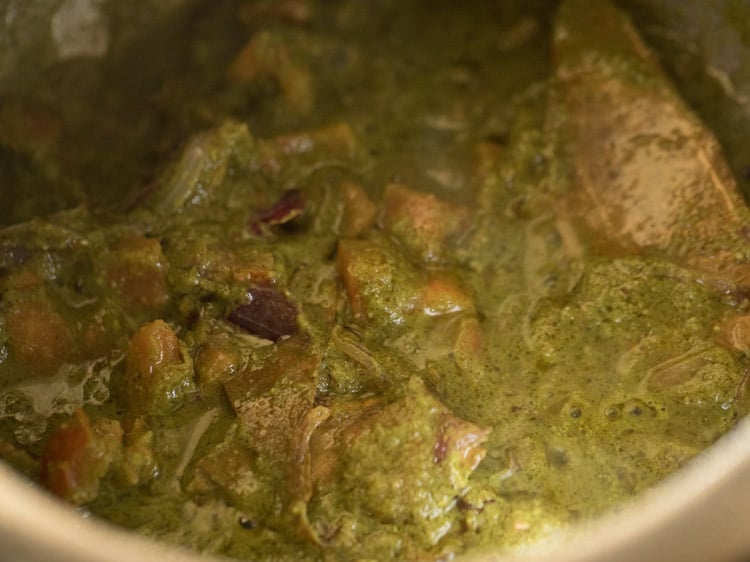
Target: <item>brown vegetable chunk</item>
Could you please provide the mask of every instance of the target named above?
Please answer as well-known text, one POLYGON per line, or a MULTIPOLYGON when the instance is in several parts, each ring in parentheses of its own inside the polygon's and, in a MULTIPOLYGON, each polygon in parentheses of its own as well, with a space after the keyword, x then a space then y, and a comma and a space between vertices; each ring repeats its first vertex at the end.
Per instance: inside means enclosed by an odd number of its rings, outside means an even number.
POLYGON ((344 201, 344 214, 341 226, 341 235, 346 238, 356 238, 371 226, 374 222, 377 211, 377 207, 370 199, 362 187, 351 182, 344 182, 341 187, 344 201))
POLYGON ((316 390, 315 384, 319 358, 300 341, 293 339, 279 344, 275 352, 261 364, 245 369, 227 381, 224 385, 227 396, 244 427, 249 431, 254 448, 271 459, 282 460, 287 458, 291 433, 312 406, 316 390))
POLYGON ((284 526, 291 520, 303 538, 313 539, 304 523, 304 503, 309 499, 312 484, 309 442, 314 429, 327 418, 328 412, 325 407, 314 405, 320 358, 299 340, 291 339, 278 344, 274 353, 259 365, 243 370, 224 384, 226 394, 236 413, 249 448, 257 458, 256 471, 259 477, 276 482, 274 493, 281 508, 267 524, 284 526))
POLYGON ((41 302, 29 302, 22 305, 16 305, 7 314, 6 319, 10 345, 13 355, 22 363, 42 374, 48 374, 52 372, 70 357, 73 349, 73 336, 71 329, 61 315, 52 309, 48 304, 41 302))
POLYGON ((338 245, 337 264, 350 305, 353 317, 357 322, 364 323, 371 321, 399 324, 403 322, 405 315, 413 311, 420 296, 415 272, 404 262, 404 258, 386 242, 382 240, 341 240, 338 245))
POLYGON ((743 315, 724 321, 719 327, 719 340, 733 349, 746 354, 750 350, 750 315, 743 315))
POLYGON ((315 165, 323 161, 331 162, 352 158, 357 152, 357 141, 351 126, 345 122, 341 122, 319 128, 279 135, 258 143, 258 148, 263 170, 268 176, 275 177, 281 175, 284 170, 304 162, 308 165, 315 165))
MULTIPOLYGON (((329 528, 328 517, 339 517, 339 509, 355 514, 366 514, 386 524, 413 524, 416 539, 424 546, 435 545, 450 528, 449 519, 458 498, 469 489, 469 476, 486 454, 482 446, 489 434, 489 430, 458 418, 429 393, 420 378, 413 378, 408 381, 405 396, 364 416, 335 414, 323 422, 312 440, 313 475, 325 478, 318 483, 319 497, 327 499, 317 504, 314 497, 310 517, 321 528, 329 528), (327 497, 336 497, 340 505, 331 512, 327 497), (331 493, 331 488, 338 488, 335 495, 331 493)), ((362 532, 355 522, 349 531, 356 535, 362 532)))
POLYGON ((422 292, 420 303, 423 310, 427 315, 434 316, 459 312, 474 312, 475 308, 473 300, 466 288, 462 286, 459 282, 445 275, 435 275, 427 281, 422 292))
POLYGON ((180 342, 172 329, 163 320, 157 320, 141 327, 131 338, 127 351, 124 396, 127 405, 132 413, 162 413, 176 406, 187 393, 195 390, 192 374, 192 364, 188 355, 182 353, 180 342))
POLYGON ((309 70, 302 65, 294 55, 290 54, 290 49, 281 37, 265 30, 252 37, 232 62, 226 75, 230 81, 237 84, 245 84, 261 79, 269 78, 277 83, 284 99, 291 109, 302 114, 310 112, 315 104, 315 87, 312 75, 309 70))
POLYGON ((389 184, 385 189, 383 200, 383 215, 382 220, 384 228, 396 236, 403 245, 427 262, 441 260, 448 244, 468 227, 469 212, 466 208, 451 204, 438 198, 433 193, 419 192, 399 184, 389 184))
POLYGON ((201 384, 207 384, 215 382, 223 382, 236 372, 240 361, 240 357, 236 350, 232 348, 231 344, 218 338, 213 338, 205 343, 198 349, 195 360, 195 369, 197 381, 201 384))
POLYGON ((112 464, 121 453, 122 439, 122 431, 119 422, 102 418, 92 424, 83 410, 77 409, 71 418, 62 424, 50 437, 43 452, 40 480, 53 493, 75 504, 81 504, 93 500, 98 494, 100 481, 108 472, 112 464))
POLYGON ((154 452, 154 434, 142 418, 136 418, 128 429, 125 435, 122 462, 117 468, 117 472, 126 485, 135 486, 148 481, 158 474, 158 467, 154 452))
POLYGON ((578 0, 563 3, 557 23, 554 45, 559 92, 552 98, 555 108, 549 113, 558 120, 571 156, 573 189, 567 201, 565 211, 616 247, 631 251, 652 249, 743 286, 750 284, 749 245, 739 234, 750 222, 745 205, 715 137, 680 98, 639 37, 628 18, 611 3, 578 0))
POLYGON ((133 236, 119 241, 112 246, 112 252, 107 269, 107 277, 109 281, 127 303, 132 306, 154 308, 159 308, 165 305, 169 299, 169 289, 166 282, 165 271, 166 265, 159 240, 137 236, 133 236))

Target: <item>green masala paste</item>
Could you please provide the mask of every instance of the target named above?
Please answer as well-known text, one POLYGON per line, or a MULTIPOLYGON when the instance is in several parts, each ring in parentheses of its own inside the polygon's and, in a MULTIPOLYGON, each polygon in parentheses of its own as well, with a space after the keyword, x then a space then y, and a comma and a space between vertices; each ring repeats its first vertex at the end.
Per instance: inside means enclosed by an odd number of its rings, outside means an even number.
POLYGON ((746 414, 750 340, 750 216, 715 139, 679 96, 626 16, 608 1, 450 2, 260 0, 193 3, 180 20, 181 39, 162 46, 166 68, 150 67, 140 51, 113 61, 114 68, 133 68, 131 81, 113 70, 101 84, 121 86, 122 98, 101 101, 118 115, 98 119, 95 108, 30 99, 6 100, 0 108, 0 170, 7 194, 0 234, 0 457, 67 502, 138 533, 205 552, 252 560, 444 560, 482 545, 510 549, 619 506, 689 462, 746 414), (100 140, 118 129, 122 137, 105 146, 100 140))

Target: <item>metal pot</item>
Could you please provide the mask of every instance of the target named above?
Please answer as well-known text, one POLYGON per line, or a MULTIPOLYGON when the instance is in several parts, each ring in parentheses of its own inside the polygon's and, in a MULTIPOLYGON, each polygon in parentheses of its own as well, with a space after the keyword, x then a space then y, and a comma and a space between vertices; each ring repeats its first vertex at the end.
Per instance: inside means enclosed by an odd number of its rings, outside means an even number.
MULTIPOLYGON (((590 523, 557 534, 520 552, 508 555, 489 551, 470 553, 466 560, 626 561, 635 560, 732 561, 750 554, 750 420, 745 420, 679 473, 618 511, 590 523)), ((678 3, 667 0, 631 0, 623 3, 673 74, 675 81, 724 143, 734 172, 741 178, 749 162, 743 160, 747 132, 750 125, 750 2, 688 0, 678 3), (700 81, 702 95, 687 86, 700 81)), ((0 94, 16 93, 26 85, 33 87, 39 78, 35 70, 61 58, 87 57, 93 61, 108 49, 124 49, 137 38, 135 31, 120 22, 135 16, 145 30, 169 18, 179 22, 179 8, 191 0, 143 1, 114 10, 106 0, 0 0, 0 40, 5 47, 0 50, 0 94)), ((206 560, 196 554, 149 541, 96 520, 81 517, 78 512, 46 495, 7 467, 0 464, 0 541, 1 560, 100 562, 128 560, 206 560)), ((744 192, 750 192, 750 185, 740 185, 744 192)))
MULTIPOLYGON (((679 473, 622 509, 590 524, 561 533, 522 552, 507 555, 490 551, 475 552, 465 556, 465 560, 475 562, 511 562, 515 560, 561 562, 576 562, 649 560, 695 562, 740 560, 750 552, 750 535, 747 530, 750 519, 750 421, 746 420, 679 473)), ((3 500, 0 504, 0 542, 3 546, 0 559, 5 561, 114 562, 126 560, 190 562, 210 559, 180 549, 170 548, 115 528, 98 520, 84 519, 76 511, 38 490, 5 466, 0 466, 0 488, 3 492, 3 500)))

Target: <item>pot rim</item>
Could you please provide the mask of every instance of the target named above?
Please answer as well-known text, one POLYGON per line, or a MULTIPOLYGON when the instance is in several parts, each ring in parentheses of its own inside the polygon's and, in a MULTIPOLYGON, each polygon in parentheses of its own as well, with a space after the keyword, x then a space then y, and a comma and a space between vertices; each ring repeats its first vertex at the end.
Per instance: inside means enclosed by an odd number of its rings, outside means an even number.
MULTIPOLYGON (((465 555, 460 559, 472 562, 550 561, 573 562, 652 560, 674 560, 702 562, 709 560, 729 560, 750 552, 750 535, 746 532, 750 519, 750 419, 745 419, 685 467, 617 511, 592 521, 554 533, 547 538, 508 555, 488 548, 465 555)), ((197 562, 217 559, 160 543, 91 517, 84 517, 72 507, 54 498, 0 462, 0 486, 4 499, 0 504, 0 542, 8 559, 43 560, 53 559, 63 562, 114 562, 124 560, 171 562, 197 562)))

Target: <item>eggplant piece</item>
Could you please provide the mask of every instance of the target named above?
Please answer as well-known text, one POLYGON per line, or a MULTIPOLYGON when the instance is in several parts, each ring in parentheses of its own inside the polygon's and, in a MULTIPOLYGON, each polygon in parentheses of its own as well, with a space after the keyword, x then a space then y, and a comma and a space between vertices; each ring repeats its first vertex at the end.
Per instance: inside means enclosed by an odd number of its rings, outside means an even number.
POLYGON ((297 321, 298 312, 295 305, 288 299, 284 293, 271 287, 255 287, 248 290, 247 294, 248 302, 237 306, 229 315, 229 321, 255 336, 277 342, 286 337, 294 335, 298 330, 297 321))
POLYGON ((608 1, 567 0, 561 4, 555 25, 553 45, 556 85, 550 100, 549 125, 561 144, 560 164, 552 183, 569 187, 560 205, 563 214, 593 233, 593 238, 604 238, 608 251, 627 252, 650 251, 715 276, 728 285, 743 288, 750 286, 750 246, 745 234, 750 223, 748 212, 716 138, 682 100, 626 16, 608 1))
POLYGON ((278 225, 282 225, 292 221, 304 213, 305 199, 299 189, 292 189, 285 192, 277 202, 269 208, 258 211, 251 220, 250 225, 251 232, 256 235, 261 235, 269 228, 278 225))

